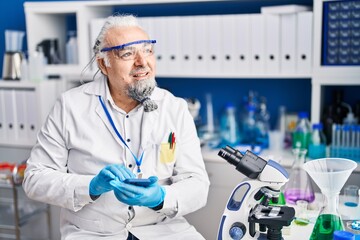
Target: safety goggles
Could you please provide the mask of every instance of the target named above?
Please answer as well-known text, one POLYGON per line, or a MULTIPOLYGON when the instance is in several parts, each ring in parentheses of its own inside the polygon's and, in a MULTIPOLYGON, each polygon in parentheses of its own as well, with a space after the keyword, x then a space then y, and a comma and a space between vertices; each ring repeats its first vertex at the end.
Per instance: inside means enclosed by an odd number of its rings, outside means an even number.
POLYGON ((156 40, 139 40, 137 41, 131 42, 116 46, 104 48, 99 51, 104 52, 106 52, 111 51, 113 55, 115 58, 127 61, 128 60, 134 60, 139 52, 144 57, 152 56, 154 53, 154 45, 156 42, 156 40))

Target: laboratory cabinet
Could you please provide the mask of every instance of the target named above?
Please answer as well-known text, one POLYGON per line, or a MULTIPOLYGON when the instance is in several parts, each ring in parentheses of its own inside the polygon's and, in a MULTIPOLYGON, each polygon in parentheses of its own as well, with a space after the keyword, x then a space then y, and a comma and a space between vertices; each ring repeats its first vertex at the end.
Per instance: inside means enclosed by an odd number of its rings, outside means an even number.
MULTIPOLYGON (((65 60, 67 35, 69 24, 69 18, 74 20, 77 33, 77 54, 79 58, 77 64, 50 64, 45 67, 47 75, 58 75, 63 76, 65 81, 79 79, 82 70, 91 60, 94 41, 105 18, 115 12, 145 11, 144 16, 139 16, 142 24, 150 34, 156 36, 158 42, 157 51, 158 77, 174 78, 214 78, 257 79, 261 78, 270 79, 284 78, 289 79, 311 79, 311 119, 313 123, 320 121, 320 117, 323 106, 323 97, 324 87, 333 85, 346 86, 360 86, 360 68, 358 64, 346 65, 322 65, 324 29, 323 19, 324 5, 330 0, 310 1, 270 1, 258 0, 251 3, 244 1, 212 1, 199 0, 173 1, 157 0, 149 1, 139 0, 129 2, 109 1, 78 1, 56 2, 25 2, 24 7, 26 20, 27 42, 29 53, 36 50, 38 44, 45 39, 57 39, 58 43, 60 56, 65 60), (300 12, 296 19, 282 14, 279 20, 271 14, 266 15, 265 21, 259 21, 259 14, 247 14, 247 11, 251 13, 259 13, 262 6, 293 4, 313 5, 312 12, 300 12), (231 50, 244 51, 243 58, 248 54, 254 58, 259 57, 263 52, 265 61, 250 60, 254 63, 250 66, 245 62, 232 62, 228 59, 238 59, 232 55, 231 50), (250 37, 242 38, 231 37, 231 31, 223 30, 225 26, 230 28, 235 26, 242 29, 251 28, 264 30, 247 32, 250 37), (285 62, 270 61, 280 49, 273 41, 283 41, 282 47, 289 49, 290 54, 282 54, 285 62), (224 8, 220 14, 215 14, 211 11, 207 16, 206 10, 190 10, 217 3, 224 8), (206 34, 204 26, 211 26, 211 32, 222 34, 211 35, 208 42, 203 41, 206 34), (278 31, 279 27, 287 33, 284 39, 273 33, 278 31), (256 46, 245 50, 237 48, 248 45, 249 41, 256 46), (209 49, 216 49, 221 47, 223 54, 212 50, 206 51, 205 46, 209 49), (198 39, 200 44, 195 47, 190 42, 194 39, 198 39), (284 42, 295 34, 299 37, 290 42, 284 42), (304 32, 294 33, 294 29, 303 29, 304 32), (237 8, 224 7, 235 3, 237 8), (299 50, 293 49, 296 41, 298 45, 299 50), (180 61, 181 67, 176 67, 176 61, 180 61), (153 10, 142 10, 151 6, 153 10), (268 39, 263 43, 258 39, 268 39), (308 53, 307 58, 301 49, 308 53), (190 54, 195 54, 192 58, 188 58, 190 54), (297 70, 293 70, 296 62, 297 70), (275 71, 282 67, 283 71, 275 71), (250 24, 240 24, 248 21, 250 24), (162 9, 168 12, 163 14, 162 9), (180 9, 177 13, 174 9, 180 9), (164 49, 158 48, 162 45, 164 49), (154 9, 158 9, 155 14, 154 9)), ((95 72, 94 63, 88 69, 81 78, 91 80, 95 72)), ((356 1, 346 0, 333 1, 349 3, 357 7, 356 1)), ((358 45, 355 50, 359 51, 358 45)))
MULTIPOLYGON (((311 120, 313 123, 320 122, 322 111, 324 107, 324 91, 327 86, 353 86, 360 89, 360 32, 359 28, 360 24, 360 5, 359 1, 353 0, 334 1, 326 0, 313 1, 314 21, 313 25, 314 29, 314 37, 313 41, 314 49, 313 53, 314 59, 312 75, 311 112, 311 120), (341 62, 340 59, 341 54, 340 51, 351 51, 357 57, 351 62, 341 62), (329 42, 333 33, 331 31, 334 27, 334 32, 338 34, 342 33, 347 34, 342 40, 341 35, 333 37, 339 48, 330 48, 329 43, 331 47, 334 42, 329 42), (330 56, 334 51, 339 60, 338 62, 331 63, 326 58, 330 56), (347 41, 351 39, 350 43, 347 41)), ((353 57, 350 52, 346 53, 347 57, 353 57)))
MULTIPOLYGON (((33 52, 43 40, 56 39, 58 43, 58 50, 61 58, 65 60, 66 50, 67 34, 69 26, 69 19, 73 20, 77 32, 78 64, 67 64, 63 62, 59 64, 50 64, 46 66, 46 73, 52 75, 62 75, 79 76, 81 71, 91 60, 93 55, 92 50, 96 37, 105 18, 115 12, 124 13, 131 12, 137 14, 137 10, 145 16, 139 16, 143 27, 159 42, 156 47, 157 67, 157 76, 162 77, 245 78, 311 78, 311 69, 288 70, 295 67, 295 56, 287 57, 292 64, 284 66, 283 71, 273 71, 280 67, 280 60, 276 61, 279 56, 272 52, 266 52, 264 37, 277 40, 278 36, 269 36, 273 32, 264 30, 277 25, 280 29, 280 17, 263 16, 260 12, 261 6, 267 6, 273 4, 307 3, 311 0, 285 1, 266 1, 262 0, 252 1, 252 7, 248 9, 252 14, 246 14, 246 1, 208 1, 200 0, 174 1, 156 0, 150 1, 138 0, 136 1, 80 1, 58 2, 25 2, 24 6, 26 18, 27 42, 29 53, 33 52), (216 13, 215 9, 207 15, 206 8, 217 3, 221 10, 216 13), (266 69, 265 63, 268 59, 275 63, 266 69), (231 4, 236 4, 236 7, 231 9, 231 4), (272 57, 265 58, 266 54, 272 57), (166 11, 165 15, 161 10, 166 11), (240 34, 235 34, 238 30, 240 34), (200 9, 196 11, 192 9, 200 9), (251 31, 254 27, 255 31, 251 31)), ((308 50, 310 55, 312 31, 302 38, 310 44, 308 50)), ((91 78, 95 71, 91 64, 84 77, 91 78)), ((281 45, 277 41, 266 49, 273 50, 276 44, 278 49, 281 45)), ((311 62, 311 56, 308 56, 308 66, 311 62)), ((294 17, 291 23, 295 26, 296 22, 294 17)))
POLYGON ((52 81, 46 81, 37 83, 17 81, 0 81, 0 146, 5 147, 21 147, 30 148, 35 144, 37 132, 38 132, 42 123, 43 123, 60 92, 63 87, 63 82, 54 80, 52 81))

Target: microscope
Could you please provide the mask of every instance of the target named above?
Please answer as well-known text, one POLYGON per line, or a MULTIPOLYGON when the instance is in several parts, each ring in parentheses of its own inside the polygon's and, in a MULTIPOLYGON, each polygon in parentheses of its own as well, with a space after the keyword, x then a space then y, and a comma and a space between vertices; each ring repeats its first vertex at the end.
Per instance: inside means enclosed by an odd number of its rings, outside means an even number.
POLYGON ((218 234, 218 240, 263 239, 279 240, 283 239, 281 229, 285 226, 289 226, 294 218, 295 214, 295 208, 284 206, 269 205, 270 201, 277 203, 280 193, 280 189, 288 180, 289 176, 285 169, 279 164, 271 160, 267 161, 258 156, 250 151, 244 153, 227 146, 219 151, 218 155, 237 168, 237 170, 249 178, 242 182, 235 187, 230 196, 221 219, 218 234))

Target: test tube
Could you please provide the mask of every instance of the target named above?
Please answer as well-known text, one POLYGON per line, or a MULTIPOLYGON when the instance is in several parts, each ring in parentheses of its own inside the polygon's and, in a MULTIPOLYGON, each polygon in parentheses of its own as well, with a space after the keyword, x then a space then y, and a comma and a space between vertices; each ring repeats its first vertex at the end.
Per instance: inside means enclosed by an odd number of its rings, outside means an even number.
POLYGON ((360 148, 360 125, 357 125, 356 128, 356 147, 359 148, 360 148))
POLYGON ((337 145, 336 139, 335 134, 336 136, 336 127, 337 125, 336 124, 332 124, 332 141, 331 142, 333 147, 336 147, 337 145))
POLYGON ((343 147, 349 147, 350 145, 350 130, 349 132, 350 128, 349 125, 345 125, 343 126, 343 130, 342 143, 343 147))
POLYGON ((352 125, 351 128, 351 147, 356 148, 356 133, 357 127, 356 125, 352 125))

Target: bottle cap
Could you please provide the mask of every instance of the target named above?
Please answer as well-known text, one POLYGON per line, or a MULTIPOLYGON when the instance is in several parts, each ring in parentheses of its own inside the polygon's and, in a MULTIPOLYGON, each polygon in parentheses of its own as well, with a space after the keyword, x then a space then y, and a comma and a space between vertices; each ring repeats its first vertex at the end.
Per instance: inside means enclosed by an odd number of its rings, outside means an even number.
POLYGON ((322 123, 315 123, 317 124, 313 124, 313 129, 316 130, 314 129, 322 130, 323 128, 323 127, 322 123))
POLYGON ((308 113, 306 112, 300 112, 299 111, 298 116, 300 119, 307 118, 308 118, 308 113))
POLYGON ((349 112, 346 117, 343 121, 344 124, 350 124, 348 125, 355 124, 357 123, 357 119, 352 112, 349 112))
POLYGON ((234 104, 231 102, 227 102, 229 103, 226 103, 225 107, 226 109, 231 108, 235 108, 234 104))
POLYGON ((257 108, 253 105, 247 105, 247 110, 250 111, 255 111, 256 109, 257 108))
POLYGON ((353 233, 345 231, 334 231, 333 236, 333 240, 355 240, 355 235, 353 233))

